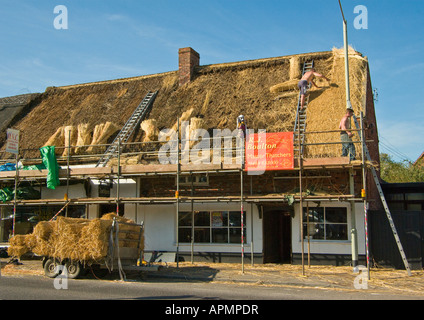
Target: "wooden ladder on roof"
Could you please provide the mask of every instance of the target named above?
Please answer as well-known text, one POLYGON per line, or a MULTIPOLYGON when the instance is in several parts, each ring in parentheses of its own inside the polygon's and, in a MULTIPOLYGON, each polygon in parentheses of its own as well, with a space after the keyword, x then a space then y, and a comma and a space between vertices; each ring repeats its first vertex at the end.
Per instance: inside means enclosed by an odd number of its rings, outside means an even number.
MULTIPOLYGON (((303 146, 305 139, 306 122, 307 118, 307 113, 306 113, 309 101, 309 97, 308 93, 305 97, 304 106, 303 111, 301 108, 301 94, 299 93, 297 108, 296 118, 294 128, 293 142, 294 148, 294 158, 298 158, 300 154, 303 154, 304 146, 303 146), (299 133, 300 135, 300 145, 299 142, 299 133)), ((302 76, 307 72, 311 70, 314 66, 314 61, 312 60, 303 64, 302 76)), ((311 86, 309 83, 309 88, 311 86)))
POLYGON ((140 123, 149 113, 158 92, 159 91, 153 92, 149 91, 142 101, 128 120, 124 126, 115 138, 112 143, 97 163, 96 167, 105 167, 109 160, 116 154, 121 150, 118 150, 121 143, 126 143, 136 128, 140 123))

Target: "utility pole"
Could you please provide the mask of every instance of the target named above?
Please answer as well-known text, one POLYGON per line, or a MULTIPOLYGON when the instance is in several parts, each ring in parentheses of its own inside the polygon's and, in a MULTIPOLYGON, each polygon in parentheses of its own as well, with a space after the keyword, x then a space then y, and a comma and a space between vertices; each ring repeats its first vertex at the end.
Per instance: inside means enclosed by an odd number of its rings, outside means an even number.
MULTIPOLYGON (((340 0, 338 0, 343 20, 344 45, 345 59, 345 75, 346 97, 346 108, 353 110, 352 105, 350 99, 350 93, 349 72, 348 49, 347 23, 345 18, 340 0)), ((355 201, 351 201, 351 234, 352 264, 353 268, 357 267, 358 263, 358 251, 357 234, 356 223, 355 201)), ((354 194, 353 169, 351 169, 349 173, 350 181, 350 190, 351 194, 354 194)))

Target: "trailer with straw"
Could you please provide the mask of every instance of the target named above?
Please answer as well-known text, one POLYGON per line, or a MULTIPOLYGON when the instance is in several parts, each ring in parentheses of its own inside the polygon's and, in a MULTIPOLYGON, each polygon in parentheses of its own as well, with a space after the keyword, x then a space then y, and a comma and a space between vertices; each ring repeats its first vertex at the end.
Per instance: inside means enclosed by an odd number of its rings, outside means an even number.
POLYGON ((10 239, 9 255, 13 257, 20 257, 25 253, 30 252, 43 257, 43 267, 46 276, 53 278, 62 273, 69 278, 77 278, 89 269, 101 269, 111 272, 118 269, 121 280, 125 280, 125 270, 138 271, 148 271, 157 270, 157 267, 149 266, 143 266, 144 234, 144 224, 137 224, 131 220, 119 216, 111 212, 99 219, 90 220, 86 219, 67 218, 59 216, 55 221, 42 221, 37 224, 32 234, 16 236, 10 239))

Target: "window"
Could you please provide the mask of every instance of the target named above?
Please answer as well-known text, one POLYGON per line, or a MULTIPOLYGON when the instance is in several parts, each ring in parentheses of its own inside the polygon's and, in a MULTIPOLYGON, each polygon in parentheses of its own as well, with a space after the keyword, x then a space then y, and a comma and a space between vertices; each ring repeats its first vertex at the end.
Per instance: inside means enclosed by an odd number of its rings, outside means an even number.
POLYGON ((307 239, 309 234, 310 238, 316 240, 326 240, 331 241, 348 240, 347 210, 346 208, 330 207, 321 207, 317 208, 309 208, 309 212, 307 217, 306 210, 304 207, 303 216, 303 228, 304 238, 307 239), (309 224, 307 223, 309 218, 309 224))
MULTIPOLYGON (((194 243, 216 243, 221 244, 241 243, 241 212, 237 211, 194 211, 194 222, 192 212, 179 212, 178 227, 178 240, 183 243, 185 242, 190 243, 192 236, 192 228, 194 232, 194 243)), ((246 213, 244 212, 243 226, 244 238, 244 243, 246 243, 246 213)))
POLYGON ((208 186, 209 184, 209 176, 206 174, 200 174, 196 175, 184 175, 179 177, 179 184, 183 186, 191 186, 193 183, 193 186, 208 186))

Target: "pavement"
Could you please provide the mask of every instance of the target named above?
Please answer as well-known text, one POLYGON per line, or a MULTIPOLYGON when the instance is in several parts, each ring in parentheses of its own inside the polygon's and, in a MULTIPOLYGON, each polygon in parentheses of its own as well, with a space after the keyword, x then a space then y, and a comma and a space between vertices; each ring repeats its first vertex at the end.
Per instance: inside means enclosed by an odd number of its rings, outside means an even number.
MULTIPOLYGON (((252 265, 246 263, 242 269, 242 264, 226 263, 199 263, 181 262, 178 266, 174 263, 160 263, 158 271, 135 272, 131 271, 126 272, 127 279, 131 281, 167 281, 190 282, 208 282, 260 286, 274 286, 304 288, 318 288, 330 290, 358 291, 365 290, 369 292, 392 294, 401 296, 412 296, 418 299, 424 299, 424 270, 412 270, 412 276, 408 276, 406 270, 398 270, 372 267, 369 280, 365 269, 355 273, 352 267, 318 266, 303 266, 284 264, 260 264, 252 265)), ((2 268, 1 275, 31 275, 44 276, 40 259, 19 260, 17 264, 7 264, 11 258, 0 259, 2 268)), ((101 279, 108 280, 119 280, 119 274, 115 272, 101 279)))

